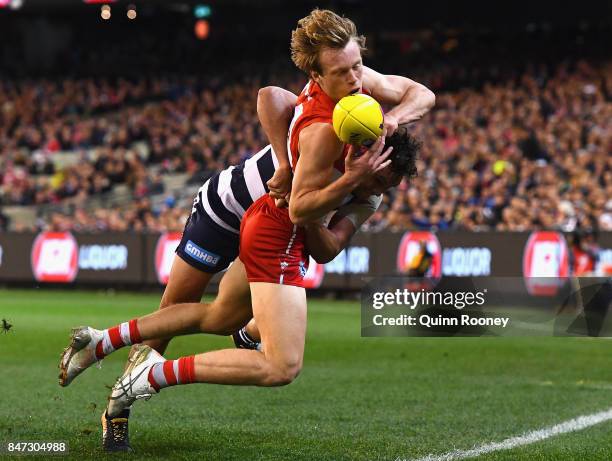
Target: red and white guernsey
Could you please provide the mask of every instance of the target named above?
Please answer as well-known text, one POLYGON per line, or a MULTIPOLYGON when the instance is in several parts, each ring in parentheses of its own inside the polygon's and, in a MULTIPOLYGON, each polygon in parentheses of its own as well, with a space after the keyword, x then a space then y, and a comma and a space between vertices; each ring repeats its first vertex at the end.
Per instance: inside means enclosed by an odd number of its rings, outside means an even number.
MULTIPOLYGON (((244 264, 249 282, 262 282, 305 287, 304 279, 308 268, 309 257, 305 244, 305 230, 291 222, 287 208, 277 208, 272 198, 266 193, 248 208, 241 223, 240 234, 240 258, 244 264)), ((299 135, 302 129, 314 123, 331 123, 335 103, 314 81, 310 81, 299 96, 297 101, 293 119, 290 125, 288 139, 289 161, 294 171, 299 158, 299 135)), ((343 155, 333 164, 338 176, 344 173, 344 161, 349 145, 343 147, 343 155)))
MULTIPOLYGON (((292 168, 295 172, 295 167, 299 158, 299 137, 301 130, 309 126, 314 123, 327 123, 332 124, 332 117, 334 108, 336 103, 322 90, 318 83, 310 80, 303 90, 297 100, 293 118, 289 127, 288 142, 289 160, 292 168)), ((334 167, 340 175, 344 172, 344 158, 349 150, 349 145, 345 143, 342 156, 334 163, 334 167)))

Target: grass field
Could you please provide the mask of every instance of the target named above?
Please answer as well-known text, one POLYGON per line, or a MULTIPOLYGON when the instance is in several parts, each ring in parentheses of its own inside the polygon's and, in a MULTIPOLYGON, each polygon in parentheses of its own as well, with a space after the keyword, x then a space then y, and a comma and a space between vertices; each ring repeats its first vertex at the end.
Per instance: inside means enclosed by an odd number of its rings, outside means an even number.
MULTIPOLYGON (((497 441, 612 407, 612 342, 600 339, 554 338, 360 338, 360 308, 356 302, 310 301, 305 366, 298 380, 286 387, 273 389, 203 385, 169 388, 147 402, 136 402, 131 419, 131 438, 135 452, 118 458, 141 459, 168 459, 383 460, 412 459, 497 441)), ((128 350, 122 350, 105 360, 102 369, 89 369, 67 389, 57 385, 57 363, 71 327, 84 324, 103 328, 151 311, 159 302, 159 295, 40 290, 22 291, 0 291, 0 318, 6 318, 14 325, 10 333, 0 335, 0 441, 34 440, 68 441, 71 459, 111 458, 100 449, 99 417, 110 386, 121 371, 128 350)), ((612 421, 607 421, 592 427, 514 449, 488 453, 477 460, 612 460, 612 421)), ((174 339, 166 355, 173 357, 231 346, 228 338, 199 335, 174 339)))

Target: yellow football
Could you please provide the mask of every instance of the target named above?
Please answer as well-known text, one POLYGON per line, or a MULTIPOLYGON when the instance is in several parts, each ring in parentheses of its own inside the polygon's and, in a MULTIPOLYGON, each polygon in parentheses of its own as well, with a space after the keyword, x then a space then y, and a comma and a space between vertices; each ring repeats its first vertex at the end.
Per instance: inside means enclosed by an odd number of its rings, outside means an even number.
POLYGON ((383 113, 380 104, 373 98, 365 94, 354 94, 342 98, 336 105, 333 112, 333 127, 338 137, 345 143, 359 145, 368 140, 374 141, 381 135, 383 127, 383 113))

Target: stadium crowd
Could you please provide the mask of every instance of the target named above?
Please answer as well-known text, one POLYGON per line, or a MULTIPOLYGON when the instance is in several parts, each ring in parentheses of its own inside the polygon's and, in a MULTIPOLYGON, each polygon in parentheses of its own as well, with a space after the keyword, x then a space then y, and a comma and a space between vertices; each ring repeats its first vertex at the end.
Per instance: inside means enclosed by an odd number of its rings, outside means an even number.
MULTIPOLYGON (((161 206, 152 206, 151 196, 165 193, 163 175, 184 172, 192 192, 213 172, 244 160, 267 143, 256 117, 255 102, 261 78, 237 82, 185 77, 150 80, 94 79, 0 83, 0 205, 58 205, 62 211, 53 211, 48 219, 40 219, 35 226, 66 230, 180 230, 190 210, 189 201, 168 196, 161 206), (107 209, 88 209, 90 198, 107 195, 118 185, 126 185, 133 199, 107 209), (63 166, 54 160, 60 151, 73 151, 73 161, 63 166)), ((530 66, 521 74, 505 80, 457 88, 444 82, 439 72, 412 76, 437 90, 436 108, 411 129, 424 142, 418 163, 419 176, 386 196, 383 205, 367 225, 368 230, 411 228, 520 231, 538 228, 572 231, 578 227, 612 231, 612 62, 563 61, 555 66, 530 66)), ((297 75, 270 81, 299 93, 303 81, 297 75)), ((12 229, 27 230, 32 227, 13 221, 12 229)))
MULTIPOLYGON (((74 207, 70 213, 52 212, 49 216, 37 223, 38 227, 53 231, 76 231, 99 232, 103 231, 118 232, 151 232, 182 231, 185 223, 186 213, 184 208, 175 207, 173 200, 167 200, 161 207, 154 207, 147 197, 133 200, 124 207, 102 208, 89 212, 81 207, 74 207)), ((22 226, 19 230, 26 230, 22 226)))
POLYGON ((612 66, 609 62, 599 68, 580 61, 572 70, 568 64, 559 65, 549 76, 545 68, 528 71, 516 82, 511 81, 501 85, 485 85, 482 90, 468 89, 438 95, 436 107, 428 117, 416 125, 414 131, 424 142, 419 165, 420 177, 410 184, 402 184, 397 193, 389 196, 386 205, 369 224, 371 228, 389 227, 398 229, 411 227, 447 229, 524 231, 534 228, 558 229, 572 232, 576 227, 612 230, 612 66))

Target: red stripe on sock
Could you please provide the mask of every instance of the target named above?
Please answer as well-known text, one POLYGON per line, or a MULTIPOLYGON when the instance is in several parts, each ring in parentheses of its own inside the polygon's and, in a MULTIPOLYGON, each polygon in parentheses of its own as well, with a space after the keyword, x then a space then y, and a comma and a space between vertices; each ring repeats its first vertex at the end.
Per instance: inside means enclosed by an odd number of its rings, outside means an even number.
POLYGON ((189 364, 190 364, 189 368, 190 372, 190 379, 192 383, 196 382, 195 367, 195 355, 191 355, 193 356, 190 356, 189 364))
POLYGON ((173 362, 172 360, 168 360, 163 363, 163 371, 166 381, 169 386, 176 385, 178 381, 173 369, 173 362))
POLYGON ((102 360, 105 357, 103 349, 103 339, 97 343, 95 351, 95 355, 98 360, 102 360))
POLYGON ((140 333, 137 324, 137 319, 134 319, 129 321, 129 331, 130 337, 132 344, 140 343, 142 342, 140 333))
POLYGON ((155 381, 153 374, 153 371, 154 367, 151 367, 148 374, 148 380, 150 385, 158 392, 159 392, 160 388, 159 384, 155 381))
POLYGON ((120 331, 120 326, 116 326, 111 328, 108 330, 109 337, 112 345, 115 350, 120 348, 124 346, 125 345, 122 340, 121 338, 120 331))
POLYGON ((192 356, 184 357, 179 359, 179 372, 181 383, 184 384, 193 383, 195 380, 195 357, 193 354, 192 356))

